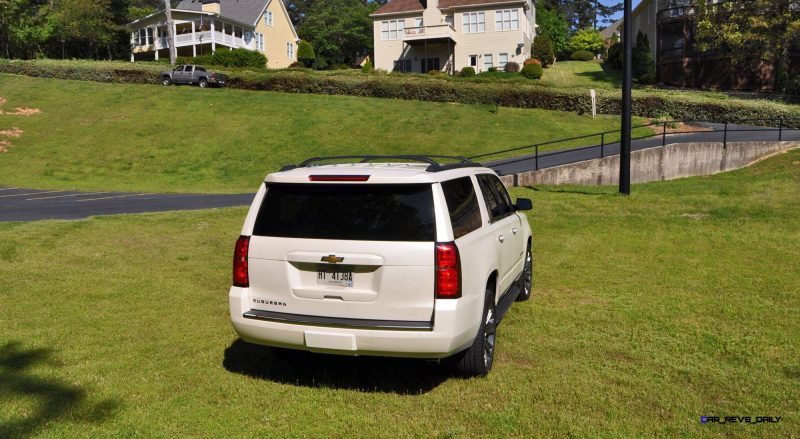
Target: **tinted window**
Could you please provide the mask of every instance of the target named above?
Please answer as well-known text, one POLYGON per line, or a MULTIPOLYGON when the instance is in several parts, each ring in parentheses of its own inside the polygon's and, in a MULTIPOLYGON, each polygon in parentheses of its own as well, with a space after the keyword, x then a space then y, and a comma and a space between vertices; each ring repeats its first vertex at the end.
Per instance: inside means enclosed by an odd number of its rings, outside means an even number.
POLYGON ((434 241, 435 226, 431 184, 380 185, 376 184, 270 184, 256 220, 253 235, 262 236, 319 239, 393 241, 434 241))
POLYGON ((197 67, 196 66, 195 71, 202 72, 206 72, 205 68, 201 67, 197 67))
POLYGON ((504 188, 502 193, 497 191, 496 183, 503 184, 495 176, 488 174, 482 174, 477 176, 482 193, 492 220, 496 221, 508 215, 513 211, 508 201, 510 199, 504 188))
POLYGON ((193 68, 192 66, 187 66, 184 68, 184 72, 189 73, 191 73, 193 68))
POLYGON ((441 183, 448 209, 455 239, 465 235, 481 227, 481 220, 479 207, 477 197, 472 182, 469 177, 465 177, 441 183))
POLYGON ((499 199, 503 205, 506 213, 510 213, 514 211, 513 207, 514 205, 508 192, 505 186, 500 179, 495 176, 489 176, 499 197, 499 199))

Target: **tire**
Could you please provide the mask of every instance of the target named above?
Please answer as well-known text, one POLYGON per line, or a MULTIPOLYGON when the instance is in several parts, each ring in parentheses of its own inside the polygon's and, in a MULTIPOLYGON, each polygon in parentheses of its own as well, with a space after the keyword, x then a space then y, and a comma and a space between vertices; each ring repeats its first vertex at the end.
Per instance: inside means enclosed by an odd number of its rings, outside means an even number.
POLYGON ((168 86, 172 85, 172 82, 170 78, 168 77, 164 77, 162 81, 162 83, 164 86, 168 86))
POLYGON ((522 290, 517 297, 516 301, 519 302, 530 300, 532 289, 533 262, 531 246, 528 244, 521 281, 522 290))
POLYGON ((479 377, 486 376, 490 371, 493 365, 496 337, 496 328, 494 296, 494 286, 488 285, 486 291, 485 304, 481 322, 478 333, 472 345, 466 350, 458 355, 456 366, 456 371, 461 375, 467 377, 479 377))
POLYGON ((206 88, 209 86, 208 81, 204 78, 203 78, 199 80, 199 86, 202 88, 206 88))

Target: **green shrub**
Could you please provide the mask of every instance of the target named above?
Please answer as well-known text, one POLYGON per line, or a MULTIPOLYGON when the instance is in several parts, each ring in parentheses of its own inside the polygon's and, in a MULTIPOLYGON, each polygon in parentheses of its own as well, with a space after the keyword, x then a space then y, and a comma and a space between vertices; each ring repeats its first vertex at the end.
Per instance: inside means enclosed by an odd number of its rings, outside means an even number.
POLYGON ((305 67, 311 67, 316 57, 316 55, 312 45, 308 41, 302 40, 298 43, 297 50, 297 56, 299 61, 303 63, 305 67))
POLYGON ((460 74, 463 77, 471 77, 475 76, 475 69, 472 67, 467 66, 461 69, 460 74))
POLYGON ((577 61, 590 61, 594 59, 594 55, 592 52, 581 50, 577 51, 576 51, 571 55, 571 59, 577 61))
POLYGON ((262 68, 266 67, 267 59, 263 53, 245 49, 234 49, 232 50, 217 50, 211 57, 210 64, 226 67, 239 67, 262 68))
POLYGON ((498 68, 493 66, 487 69, 488 72, 497 72, 498 70, 498 68))
POLYGON ((289 68, 304 68, 305 66, 306 65, 302 62, 296 61, 298 62, 294 62, 289 65, 289 68))
POLYGON ((427 74, 433 76, 437 76, 441 74, 442 73, 438 70, 432 69, 427 72, 427 74))
POLYGON ((797 75, 788 79, 786 85, 786 94, 793 96, 800 96, 800 75, 797 75))
POLYGON ((624 50, 623 46, 620 42, 615 44, 611 45, 608 51, 608 54, 605 61, 609 68, 616 70, 620 70, 622 69, 624 50))
MULTIPOLYGON (((474 83, 468 80, 456 79, 440 80, 421 75, 381 75, 341 74, 333 75, 297 69, 278 71, 249 71, 229 72, 229 87, 241 89, 402 99, 471 104, 498 104, 505 107, 534 108, 581 113, 591 112, 591 100, 586 90, 556 89, 518 82, 510 83, 474 83)), ((783 119, 785 128, 800 128, 800 106, 765 100, 745 100, 693 92, 661 90, 634 90, 633 112, 636 116, 652 118, 666 113, 679 120, 731 122, 761 119, 783 119)), ((159 74, 165 67, 157 63, 143 63, 45 60, 37 61, 12 61, 0 59, 0 73, 17 74, 38 77, 104 82, 109 83, 160 84, 159 74)), ((618 91, 598 90, 597 97, 598 113, 618 115, 621 109, 621 99, 618 91)), ((494 75, 505 75, 497 71, 494 75)))
POLYGON ((544 34, 537 35, 532 46, 532 51, 531 53, 532 57, 541 60, 542 67, 550 67, 555 61, 555 52, 552 41, 548 35, 544 34))
POLYGON ((538 59, 530 58, 524 61, 523 65, 536 64, 540 65, 544 67, 543 63, 538 59))
POLYGON ((637 35, 637 41, 636 46, 633 52, 633 75, 640 84, 654 84, 656 79, 655 63, 649 42, 648 36, 640 31, 637 35))
POLYGON ((529 79, 540 79, 543 75, 543 67, 539 64, 532 63, 526 65, 522 68, 521 75, 529 79))
POLYGON ((514 62, 507 62, 504 67, 504 71, 507 73, 516 73, 520 71, 520 67, 518 63, 514 62))
POLYGON ((374 66, 371 60, 368 60, 361 68, 362 72, 365 73, 372 73, 374 70, 374 66))

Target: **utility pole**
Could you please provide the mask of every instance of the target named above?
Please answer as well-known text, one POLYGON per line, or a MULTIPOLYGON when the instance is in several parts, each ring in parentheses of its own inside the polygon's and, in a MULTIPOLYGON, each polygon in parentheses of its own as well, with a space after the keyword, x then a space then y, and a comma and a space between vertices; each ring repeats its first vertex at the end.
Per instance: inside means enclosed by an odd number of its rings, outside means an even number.
POLYGON ((631 157, 632 97, 632 14, 632 0, 624 0, 624 19, 623 30, 624 50, 623 73, 622 96, 622 117, 621 128, 620 161, 619 192, 625 195, 630 195, 630 165, 631 157))
POLYGON ((167 23, 168 44, 169 50, 170 64, 175 66, 177 53, 176 52, 174 30, 174 24, 172 19, 171 8, 170 0, 164 0, 165 6, 165 11, 167 23))

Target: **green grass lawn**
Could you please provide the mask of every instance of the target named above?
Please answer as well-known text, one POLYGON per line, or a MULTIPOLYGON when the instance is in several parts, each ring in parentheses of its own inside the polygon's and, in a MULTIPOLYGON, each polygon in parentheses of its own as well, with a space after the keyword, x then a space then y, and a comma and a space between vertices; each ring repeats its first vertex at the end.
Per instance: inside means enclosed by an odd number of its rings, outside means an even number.
POLYGON ((621 87, 621 72, 618 72, 605 69, 603 64, 598 61, 558 61, 555 65, 544 70, 544 75, 540 81, 541 85, 550 87, 610 89, 619 90, 621 87))
MULTIPOLYGON (((601 116, 596 119, 565 112, 504 108, 495 113, 494 106, 452 104, 351 97, 175 87, 109 84, 0 75, 0 96, 9 101, 2 108, 28 107, 40 109, 42 113, 28 117, 0 115, 0 131, 16 126, 23 131, 21 137, 7 139, 14 145, 0 155, 0 184, 45 189, 119 190, 223 193, 254 190, 266 173, 316 155, 362 154, 443 153, 470 156, 486 152, 619 128, 619 117, 601 116)), ((581 143, 552 145, 557 149, 581 143)))
POLYGON ((500 327, 495 370, 485 379, 458 379, 436 364, 408 360, 336 357, 310 354, 283 355, 239 342, 229 323, 227 297, 232 249, 246 210, 234 209, 108 217, 84 220, 0 224, 0 437, 35 434, 51 437, 70 436, 422 437, 653 437, 657 436, 792 437, 800 430, 800 281, 800 150, 728 174, 635 186, 631 198, 616 196, 613 188, 516 188, 512 195, 533 197, 535 206, 529 217, 535 236, 534 299, 514 306, 500 327), (775 425, 700 425, 699 416, 782 416, 775 425))

